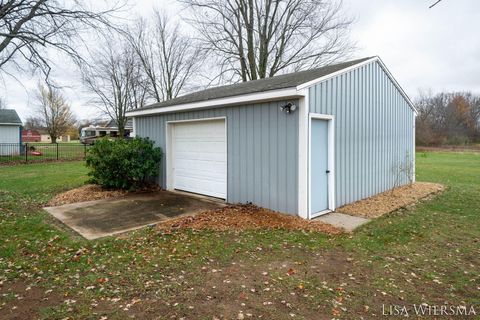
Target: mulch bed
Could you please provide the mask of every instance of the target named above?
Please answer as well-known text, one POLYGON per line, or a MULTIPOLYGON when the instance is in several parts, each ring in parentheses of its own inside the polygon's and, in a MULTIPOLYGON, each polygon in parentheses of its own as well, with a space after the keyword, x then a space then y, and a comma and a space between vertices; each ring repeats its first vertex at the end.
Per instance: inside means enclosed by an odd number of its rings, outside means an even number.
POLYGON ((312 232, 320 232, 330 234, 339 234, 344 232, 343 229, 337 228, 325 223, 318 221, 310 221, 294 216, 279 213, 252 205, 233 205, 215 210, 205 211, 193 216, 187 216, 178 218, 161 223, 157 227, 161 230, 171 231, 181 229, 195 229, 193 230, 205 229, 217 231, 236 230, 269 229, 301 230, 312 232))
POLYGON ((162 189, 156 185, 151 185, 139 190, 134 191, 120 190, 118 189, 114 190, 106 189, 98 185, 92 184, 88 184, 74 189, 72 189, 57 195, 52 199, 48 202, 47 206, 58 206, 66 204, 89 201, 108 199, 114 199, 123 197, 129 194, 137 194, 141 193, 150 192, 160 191, 162 189))
POLYGON ((106 199, 117 198, 125 196, 128 192, 124 190, 110 190, 104 189, 100 186, 92 184, 88 184, 59 194, 54 197, 50 202, 49 200, 48 206, 58 206, 72 203, 97 200, 106 199))
POLYGON ((368 218, 376 218, 401 208, 409 206, 416 203, 427 196, 441 192, 444 190, 444 186, 440 184, 424 182, 415 182, 417 183, 396 188, 363 200, 358 201, 336 209, 336 212, 344 213, 350 215, 368 218))

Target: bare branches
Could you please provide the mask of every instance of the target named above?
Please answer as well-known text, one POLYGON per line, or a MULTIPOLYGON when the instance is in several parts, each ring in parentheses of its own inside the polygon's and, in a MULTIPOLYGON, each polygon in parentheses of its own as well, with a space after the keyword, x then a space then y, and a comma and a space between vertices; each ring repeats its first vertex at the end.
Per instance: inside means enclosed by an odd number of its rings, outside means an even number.
POLYGON ((68 55, 77 62, 84 61, 78 50, 78 43, 82 43, 82 34, 88 31, 94 31, 104 28, 115 28, 111 20, 114 13, 123 6, 120 2, 110 3, 109 7, 104 10, 91 10, 83 0, 74 1, 62 0, 38 0, 32 1, 7 0, 0 2, 0 72, 5 71, 6 66, 10 66, 18 70, 25 71, 24 62, 28 62, 28 68, 41 71, 48 80, 52 63, 47 54, 48 49, 53 48, 68 55))
POLYGON ((433 8, 435 6, 443 0, 437 0, 436 2, 429 6, 429 9, 433 8))
POLYGON ((148 81, 148 91, 149 97, 158 102, 174 98, 190 84, 202 64, 204 56, 201 51, 196 45, 194 40, 183 35, 180 31, 178 23, 172 23, 165 14, 155 9, 151 23, 140 19, 134 29, 130 30, 128 38, 141 64, 142 69, 148 81))
POLYGON ((112 43, 101 46, 105 49, 94 52, 94 61, 92 65, 83 69, 83 81, 86 86, 95 97, 93 101, 103 113, 107 115, 112 119, 116 121, 119 129, 119 135, 123 137, 126 120, 126 111, 143 106, 145 102, 147 86, 146 82, 141 71, 141 66, 133 49, 125 44, 119 49, 115 49, 115 45, 112 43))
POLYGON ((65 99, 59 89, 48 85, 46 86, 39 84, 37 94, 36 96, 38 101, 38 116, 34 119, 29 120, 45 127, 51 138, 51 142, 55 143, 57 138, 65 133, 76 122, 70 106, 65 99))
MULTIPOLYGON (((342 3, 325 0, 179 0, 190 9, 191 15, 188 20, 199 32, 204 47, 217 58, 221 70, 228 70, 245 81, 274 76, 279 73, 290 71, 317 67, 331 62, 348 53, 351 47, 347 37, 347 33, 352 21, 342 15, 342 3)), ((225 76, 232 76, 226 72, 225 76)))
POLYGON ((414 183, 415 173, 414 159, 410 156, 410 152, 406 149, 404 161, 399 160, 395 162, 392 166, 391 170, 394 177, 393 189, 392 187, 391 191, 392 195, 396 189, 408 181, 408 183, 410 186, 414 183))
POLYGON ((24 126, 23 124, 24 129, 39 129, 45 126, 44 125, 43 121, 38 116, 28 116, 24 122, 24 126))

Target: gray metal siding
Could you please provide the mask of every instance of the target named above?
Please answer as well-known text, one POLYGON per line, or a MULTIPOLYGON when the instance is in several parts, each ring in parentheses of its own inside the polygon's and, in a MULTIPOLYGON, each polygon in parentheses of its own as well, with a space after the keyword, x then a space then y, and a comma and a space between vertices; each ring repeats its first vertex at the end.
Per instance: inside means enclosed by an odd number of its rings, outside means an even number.
POLYGON ((20 143, 20 126, 16 125, 4 125, 0 124, 0 143, 20 143))
POLYGON ((2 143, 9 144, 4 146, 0 146, 0 156, 4 156, 17 155, 20 153, 21 145, 20 146, 21 127, 17 125, 0 125, 0 144, 2 143), (13 145, 18 143, 18 146, 13 145))
MULTIPOLYGON (((136 117, 135 124, 136 135, 154 140, 156 145, 166 152, 165 138, 167 121, 196 119, 220 117, 227 117, 227 201, 231 203, 246 203, 251 202, 259 206, 286 213, 297 214, 298 208, 298 122, 299 111, 288 115, 280 110, 280 106, 285 105, 285 100, 267 103, 228 107, 148 116, 136 117)), ((166 187, 166 169, 164 157, 161 164, 159 183, 162 187, 166 187)))
MULTIPOLYGON (((414 142, 414 112, 400 92, 376 61, 313 86, 309 88, 309 111, 315 113, 333 115, 335 119, 335 183, 336 203, 337 207, 365 198, 392 188, 395 184, 396 172, 400 163, 404 162, 408 154, 411 161, 415 155, 414 142)), ((399 184, 408 184, 408 178, 403 174, 399 184)))

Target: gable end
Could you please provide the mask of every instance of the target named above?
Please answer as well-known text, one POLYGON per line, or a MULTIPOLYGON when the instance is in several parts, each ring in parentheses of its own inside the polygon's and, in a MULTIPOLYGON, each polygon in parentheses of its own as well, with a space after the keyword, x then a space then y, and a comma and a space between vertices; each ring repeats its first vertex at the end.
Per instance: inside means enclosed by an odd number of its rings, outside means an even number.
POLYGON ((380 58, 377 56, 370 59, 364 61, 360 63, 354 65, 348 68, 343 69, 337 72, 321 77, 297 86, 297 90, 301 90, 306 89, 318 84, 326 81, 333 78, 346 74, 370 64, 377 63, 388 78, 402 96, 413 111, 417 114, 418 112, 413 103, 406 93, 393 76, 380 58))

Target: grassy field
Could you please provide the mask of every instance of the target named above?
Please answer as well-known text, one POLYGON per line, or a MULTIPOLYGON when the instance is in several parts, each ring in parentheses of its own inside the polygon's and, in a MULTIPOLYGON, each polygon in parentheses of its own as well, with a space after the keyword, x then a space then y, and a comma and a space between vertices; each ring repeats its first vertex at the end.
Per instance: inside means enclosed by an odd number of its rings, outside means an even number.
POLYGON ((417 158, 417 180, 445 183, 447 191, 410 209, 401 210, 372 222, 351 235, 329 236, 323 234, 287 231, 218 232, 200 231, 184 231, 165 234, 152 229, 142 230, 121 238, 110 238, 89 242, 74 235, 51 219, 40 207, 56 192, 82 184, 86 177, 86 170, 81 163, 34 164, 26 166, 0 167, 0 319, 20 318, 59 319, 124 319, 129 317, 141 319, 258 319, 365 319, 376 318, 389 311, 389 306, 406 306, 411 318, 415 318, 413 304, 475 306, 478 315, 480 307, 480 153, 418 153, 417 158))

